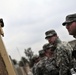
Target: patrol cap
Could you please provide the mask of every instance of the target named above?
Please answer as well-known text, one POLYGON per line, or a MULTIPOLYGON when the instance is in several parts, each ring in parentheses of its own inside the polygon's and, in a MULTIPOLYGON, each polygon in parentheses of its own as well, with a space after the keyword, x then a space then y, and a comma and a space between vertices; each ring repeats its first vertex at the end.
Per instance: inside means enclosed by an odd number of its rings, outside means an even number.
POLYGON ((47 43, 43 45, 43 50, 45 51, 50 48, 50 49, 53 48, 53 45, 52 45, 48 43, 47 43))
POLYGON ((64 26, 69 23, 76 21, 76 12, 75 14, 71 14, 66 16, 66 21, 61 24, 64 26))
POLYGON ((4 23, 2 18, 0 18, 1 27, 4 27, 4 23))
POLYGON ((46 39, 58 33, 54 32, 56 31, 52 29, 53 30, 49 30, 45 32, 46 37, 44 38, 46 39))
POLYGON ((39 58, 39 56, 38 55, 34 55, 33 58, 33 60, 35 60, 39 58))
POLYGON ((44 50, 39 50, 39 55, 42 54, 44 54, 44 50))
POLYGON ((45 55, 45 51, 44 50, 40 50, 39 52, 39 56, 42 57, 46 56, 45 55))

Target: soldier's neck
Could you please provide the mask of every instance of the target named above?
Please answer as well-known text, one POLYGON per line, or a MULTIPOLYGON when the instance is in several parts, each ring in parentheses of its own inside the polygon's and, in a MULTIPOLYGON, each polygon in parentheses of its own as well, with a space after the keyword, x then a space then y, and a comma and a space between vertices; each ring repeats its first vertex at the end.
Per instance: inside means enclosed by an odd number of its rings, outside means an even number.
POLYGON ((56 46, 57 44, 61 42, 61 39, 60 41, 59 36, 56 40, 54 45, 56 46))

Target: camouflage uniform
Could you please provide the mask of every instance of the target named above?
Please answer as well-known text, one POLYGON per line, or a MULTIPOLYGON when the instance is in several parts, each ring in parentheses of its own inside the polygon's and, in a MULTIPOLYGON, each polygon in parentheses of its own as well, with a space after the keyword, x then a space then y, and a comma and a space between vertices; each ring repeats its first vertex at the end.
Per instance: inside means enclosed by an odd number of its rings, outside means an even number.
POLYGON ((37 75, 45 75, 45 73, 43 65, 45 62, 46 60, 47 62, 47 57, 45 56, 46 57, 42 57, 40 61, 39 61, 37 65, 37 69, 36 72, 37 70, 37 75))
POLYGON ((44 69, 43 65, 42 67, 43 63, 47 60, 47 57, 42 57, 39 62, 34 64, 32 71, 33 71, 33 75, 44 75, 43 67, 44 69))
POLYGON ((33 60, 34 61, 34 66, 33 65, 32 72, 33 72, 33 75, 37 75, 37 66, 39 61, 38 59, 39 59, 39 56, 38 55, 34 55, 33 60), (38 61, 37 60, 38 60, 38 61))
POLYGON ((71 63, 72 59, 72 48, 69 44, 65 42, 61 42, 59 39, 57 42, 57 47, 55 51, 56 57, 56 64, 59 68, 59 75, 71 75, 70 72, 69 72, 72 66, 72 61, 71 63))
POLYGON ((32 69, 33 75, 37 75, 37 63, 35 63, 32 69))
POLYGON ((58 72, 59 74, 58 70, 58 67, 56 65, 55 58, 53 57, 49 58, 45 57, 44 59, 39 61, 37 67, 37 71, 38 75, 59 75, 58 72))
POLYGON ((44 62, 42 66, 43 66, 44 75, 59 75, 58 69, 56 65, 55 59, 56 58, 52 57, 50 58, 49 58, 44 62))
POLYGON ((76 44, 73 44, 75 45, 71 47, 73 47, 72 56, 72 62, 73 66, 71 70, 71 74, 76 74, 76 44))

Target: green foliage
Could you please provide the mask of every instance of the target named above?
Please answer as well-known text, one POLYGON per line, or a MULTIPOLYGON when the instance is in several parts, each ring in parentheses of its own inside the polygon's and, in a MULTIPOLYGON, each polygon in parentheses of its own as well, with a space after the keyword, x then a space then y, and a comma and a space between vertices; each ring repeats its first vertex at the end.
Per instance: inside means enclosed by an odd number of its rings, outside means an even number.
POLYGON ((13 64, 16 65, 17 64, 17 60, 16 59, 12 59, 13 64))

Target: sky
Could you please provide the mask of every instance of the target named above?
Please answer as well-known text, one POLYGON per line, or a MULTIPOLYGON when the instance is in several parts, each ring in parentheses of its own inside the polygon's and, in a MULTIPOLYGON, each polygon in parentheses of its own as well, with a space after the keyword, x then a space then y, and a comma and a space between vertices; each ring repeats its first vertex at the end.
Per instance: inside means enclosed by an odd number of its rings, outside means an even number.
POLYGON ((62 24, 65 20, 66 15, 74 13, 76 13, 76 0, 0 0, 0 18, 3 18, 4 24, 5 26, 3 28, 4 33, 4 37, 2 37, 4 43, 8 54, 9 55, 13 58, 11 59, 15 59, 19 61, 22 56, 26 57, 24 53, 24 49, 26 49, 30 47, 31 47, 32 50, 36 55, 40 49, 41 50, 43 45, 49 41, 45 40, 45 33, 47 30, 54 29, 57 33, 60 39, 64 41, 69 41, 74 40, 74 38, 68 34, 68 32, 65 27, 62 26, 62 24))

